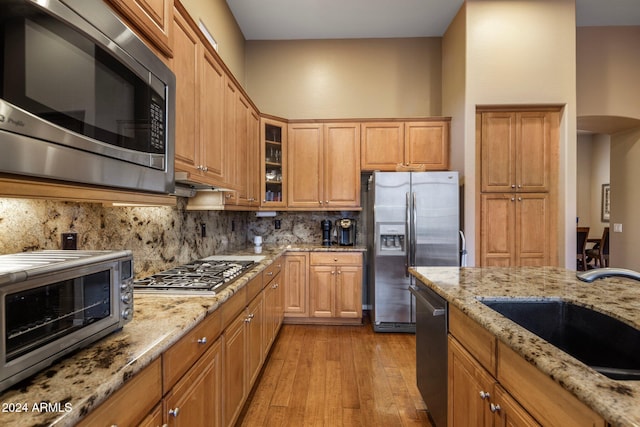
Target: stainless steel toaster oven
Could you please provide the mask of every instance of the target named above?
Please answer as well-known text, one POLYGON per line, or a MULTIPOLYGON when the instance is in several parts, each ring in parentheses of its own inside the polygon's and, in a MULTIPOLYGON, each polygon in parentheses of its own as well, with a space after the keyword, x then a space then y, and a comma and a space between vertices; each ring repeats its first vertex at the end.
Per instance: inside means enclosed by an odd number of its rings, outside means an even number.
POLYGON ((133 317, 133 261, 131 251, 37 251, 0 256, 0 342, 0 391, 37 372, 69 352, 88 345, 114 331, 121 329, 133 317))

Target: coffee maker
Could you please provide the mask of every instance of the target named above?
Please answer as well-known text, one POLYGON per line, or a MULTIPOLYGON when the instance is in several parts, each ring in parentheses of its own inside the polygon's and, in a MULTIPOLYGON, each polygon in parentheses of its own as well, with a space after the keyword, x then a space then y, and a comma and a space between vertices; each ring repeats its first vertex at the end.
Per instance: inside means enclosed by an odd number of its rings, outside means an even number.
POLYGON ((352 219, 348 218, 344 218, 336 220, 335 225, 337 231, 338 241, 339 246, 351 246, 355 245, 356 241, 356 221, 352 219))
POLYGON ((325 246, 330 246, 331 244, 331 234, 332 224, 330 220, 326 220, 321 221, 322 237, 322 245, 325 246))

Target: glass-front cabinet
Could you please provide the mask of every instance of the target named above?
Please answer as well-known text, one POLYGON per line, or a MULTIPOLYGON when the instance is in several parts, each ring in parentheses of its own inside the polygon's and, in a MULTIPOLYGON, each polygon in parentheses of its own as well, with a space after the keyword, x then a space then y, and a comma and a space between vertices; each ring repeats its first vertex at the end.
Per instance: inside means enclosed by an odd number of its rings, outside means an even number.
POLYGON ((286 207, 286 151, 287 129, 286 122, 275 119, 262 117, 261 122, 261 180, 262 184, 261 188, 261 207, 274 208, 279 208, 286 207))

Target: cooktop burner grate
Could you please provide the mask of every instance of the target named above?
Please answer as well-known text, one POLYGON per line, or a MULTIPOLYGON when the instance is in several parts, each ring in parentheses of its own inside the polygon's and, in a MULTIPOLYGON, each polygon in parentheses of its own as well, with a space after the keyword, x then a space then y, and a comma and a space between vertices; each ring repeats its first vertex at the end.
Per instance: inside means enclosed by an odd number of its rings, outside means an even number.
POLYGON ((158 292, 175 290, 192 291, 215 291, 229 284, 255 265, 255 261, 213 261, 199 260, 191 263, 176 267, 171 269, 134 282, 134 289, 138 291, 149 291, 158 292))

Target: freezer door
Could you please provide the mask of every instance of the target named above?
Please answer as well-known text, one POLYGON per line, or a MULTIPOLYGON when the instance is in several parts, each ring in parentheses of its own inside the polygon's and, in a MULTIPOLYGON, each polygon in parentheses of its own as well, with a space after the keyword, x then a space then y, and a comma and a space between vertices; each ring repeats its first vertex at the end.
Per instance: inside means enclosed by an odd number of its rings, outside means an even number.
POLYGON ((459 181, 457 172, 418 172, 412 174, 411 216, 413 223, 412 233, 414 252, 413 265, 422 266, 460 266, 459 231, 460 227, 459 212, 459 181))
POLYGON ((377 325, 384 323, 408 323, 412 322, 411 296, 408 290, 410 279, 407 273, 409 241, 407 237, 409 233, 407 219, 410 212, 407 203, 407 198, 410 194, 410 173, 395 173, 375 172, 373 177, 374 189, 374 201, 373 205, 374 227, 372 231, 374 240, 372 258, 373 302, 373 315, 374 329, 378 330, 377 325))
POLYGON ((403 260, 396 257, 385 257, 384 256, 376 258, 376 275, 373 316, 374 328, 383 323, 409 323, 413 321, 413 316, 411 304, 412 297, 408 290, 410 283, 410 278, 405 276, 405 269, 403 260))

